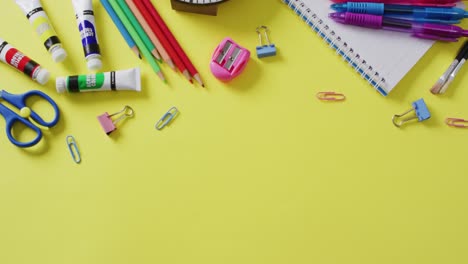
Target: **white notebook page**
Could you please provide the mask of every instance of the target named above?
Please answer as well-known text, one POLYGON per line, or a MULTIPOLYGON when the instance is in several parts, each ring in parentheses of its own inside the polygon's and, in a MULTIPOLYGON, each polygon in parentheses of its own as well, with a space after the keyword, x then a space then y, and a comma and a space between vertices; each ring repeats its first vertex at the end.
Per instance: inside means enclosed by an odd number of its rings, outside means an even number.
POLYGON ((339 24, 328 18, 328 14, 333 11, 330 9, 331 1, 325 0, 300 0, 315 13, 320 18, 339 36, 364 60, 378 72, 380 76, 384 78, 386 83, 386 91, 389 93, 429 49, 433 45, 434 41, 419 39, 412 37, 408 34, 383 30, 368 29, 354 26, 339 24))

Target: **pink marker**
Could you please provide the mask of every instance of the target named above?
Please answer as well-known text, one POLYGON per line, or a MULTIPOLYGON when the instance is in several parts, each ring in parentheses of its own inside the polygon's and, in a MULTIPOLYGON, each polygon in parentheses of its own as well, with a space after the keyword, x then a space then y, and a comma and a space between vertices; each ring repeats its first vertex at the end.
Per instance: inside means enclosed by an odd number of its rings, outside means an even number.
POLYGON ((250 58, 250 51, 242 47, 236 43, 230 38, 225 38, 218 46, 214 52, 212 58, 210 65, 210 68, 214 76, 222 81, 226 82, 231 80, 241 74, 245 68, 250 58))
MULTIPOLYGON (((426 6, 453 6, 457 3, 461 1, 457 0, 373 0, 372 2, 378 3, 393 4, 411 5, 426 6)), ((336 3, 355 2, 362 2, 362 0, 331 0, 336 3)))

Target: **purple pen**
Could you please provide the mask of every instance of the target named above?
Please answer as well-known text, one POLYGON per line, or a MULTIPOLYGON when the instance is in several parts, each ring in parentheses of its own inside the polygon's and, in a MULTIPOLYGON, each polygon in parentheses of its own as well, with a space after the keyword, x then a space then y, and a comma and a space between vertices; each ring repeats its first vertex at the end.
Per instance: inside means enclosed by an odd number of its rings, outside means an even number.
POLYGON ((458 38, 463 37, 468 37, 468 30, 465 30, 458 26, 441 24, 419 23, 413 23, 401 19, 391 18, 376 15, 360 14, 345 12, 329 13, 329 17, 333 20, 339 23, 352 25, 376 29, 384 29, 394 31, 411 33, 415 37, 419 38, 443 41, 454 42, 458 41, 458 38))

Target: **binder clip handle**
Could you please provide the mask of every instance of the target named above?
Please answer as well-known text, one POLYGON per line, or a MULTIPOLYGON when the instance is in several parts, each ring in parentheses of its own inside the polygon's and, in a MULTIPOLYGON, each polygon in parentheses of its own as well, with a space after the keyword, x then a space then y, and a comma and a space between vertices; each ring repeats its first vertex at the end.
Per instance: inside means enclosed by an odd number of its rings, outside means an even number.
POLYGON ((258 35, 259 39, 259 46, 256 48, 257 52, 257 57, 260 58, 275 56, 277 52, 276 48, 274 44, 271 44, 268 33, 269 31, 268 27, 263 25, 258 27, 257 27, 256 31, 258 35), (265 40, 266 43, 264 43, 264 38, 265 40), (262 37, 262 33, 263 31, 263 35, 262 37))
POLYGON ((119 115, 121 116, 117 118, 117 119, 113 121, 113 124, 116 124, 121 121, 127 118, 130 118, 134 116, 134 111, 130 106, 126 105, 122 110, 113 114, 109 115, 109 117, 111 117, 119 115))
POLYGON ((271 44, 268 34, 269 30, 267 26, 262 25, 262 26, 257 27, 256 31, 258 35, 259 39, 260 46, 270 46, 271 44), (266 39, 266 44, 263 44, 263 41, 262 32, 263 30, 265 41, 266 39))

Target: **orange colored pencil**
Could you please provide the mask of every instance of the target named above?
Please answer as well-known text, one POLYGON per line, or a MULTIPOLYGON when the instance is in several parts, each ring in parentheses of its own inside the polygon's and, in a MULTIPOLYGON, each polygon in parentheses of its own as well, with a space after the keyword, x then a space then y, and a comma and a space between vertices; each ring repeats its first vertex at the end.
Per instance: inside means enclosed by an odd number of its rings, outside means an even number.
POLYGON ((181 73, 191 82, 191 77, 187 69, 183 63, 181 59, 169 42, 159 27, 156 22, 146 8, 141 0, 132 0, 141 13, 149 26, 151 27, 151 29, 158 38, 163 46, 166 50, 171 58, 172 58, 174 63, 181 73))
POLYGON ((164 61, 173 69, 175 70, 175 67, 173 62, 171 58, 157 36, 155 35, 137 7, 132 0, 125 0, 125 1, 132 12, 148 36, 149 38, 156 48, 164 61))

